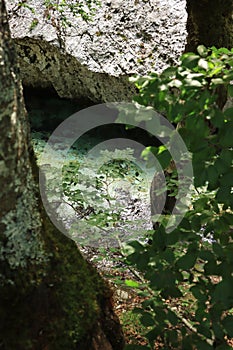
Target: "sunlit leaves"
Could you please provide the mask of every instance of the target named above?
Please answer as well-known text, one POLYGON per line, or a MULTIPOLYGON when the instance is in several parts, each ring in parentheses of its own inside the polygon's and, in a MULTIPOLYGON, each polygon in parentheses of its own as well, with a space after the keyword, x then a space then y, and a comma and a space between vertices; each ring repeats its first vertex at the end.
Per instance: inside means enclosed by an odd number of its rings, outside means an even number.
MULTIPOLYGON (((134 262, 137 267, 144 272, 150 287, 154 292, 154 304, 161 303, 161 298, 170 302, 175 299, 181 302, 187 294, 193 302, 189 304, 189 309, 185 310, 195 329, 189 337, 184 326, 180 326, 180 335, 183 348, 191 348, 212 349, 213 341, 218 343, 217 349, 229 349, 225 337, 233 337, 233 319, 229 311, 233 306, 233 242, 233 170, 233 107, 221 110, 218 105, 218 98, 217 93, 224 87, 231 98, 233 94, 233 51, 225 48, 218 49, 214 47, 210 48, 200 45, 197 49, 197 53, 186 53, 181 57, 179 67, 171 67, 165 70, 162 74, 136 79, 139 95, 135 98, 140 104, 153 106, 155 110, 166 116, 177 128, 193 157, 194 183, 197 192, 193 195, 192 205, 179 226, 170 236, 166 234, 162 226, 154 233, 150 248, 146 246, 134 251, 134 262)), ((146 335, 151 345, 163 331, 163 341, 170 345, 169 341, 174 342, 173 347, 177 339, 176 334, 170 335, 170 328, 165 326, 173 320, 168 318, 169 308, 165 301, 155 313, 156 322, 154 328, 146 335)), ((165 169, 171 159, 166 149, 153 149, 153 152, 165 169)), ((148 324, 152 318, 147 315, 148 324)))

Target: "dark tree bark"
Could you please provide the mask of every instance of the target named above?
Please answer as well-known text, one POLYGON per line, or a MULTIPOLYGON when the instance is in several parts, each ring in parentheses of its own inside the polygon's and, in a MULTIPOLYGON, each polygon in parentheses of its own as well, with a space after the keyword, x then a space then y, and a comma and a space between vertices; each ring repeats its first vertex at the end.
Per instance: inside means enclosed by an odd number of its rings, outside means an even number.
POLYGON ((38 171, 30 144, 30 134, 24 106, 21 84, 19 80, 17 57, 10 35, 4 1, 0 0, 0 189, 0 325, 0 350, 7 350, 62 350, 66 349, 95 350, 119 350, 123 348, 123 339, 121 330, 118 320, 112 310, 110 289, 97 273, 83 258, 74 243, 58 231, 50 222, 39 199, 38 192, 38 171))
POLYGON ((215 46, 219 48, 220 47, 225 47, 231 49, 233 46, 233 0, 187 0, 187 8, 188 16, 187 27, 188 35, 187 40, 186 51, 195 51, 197 46, 201 43, 207 47, 215 46))

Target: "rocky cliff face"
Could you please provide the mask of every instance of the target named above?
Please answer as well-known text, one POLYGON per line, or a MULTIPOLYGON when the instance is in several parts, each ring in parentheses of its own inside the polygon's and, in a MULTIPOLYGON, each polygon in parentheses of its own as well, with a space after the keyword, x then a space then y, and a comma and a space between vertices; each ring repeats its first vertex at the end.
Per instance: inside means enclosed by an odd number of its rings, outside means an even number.
POLYGON ((50 20, 46 16, 47 12, 42 0, 30 0, 30 5, 34 10, 33 12, 26 8, 16 9, 15 0, 7 0, 12 34, 17 44, 18 52, 20 58, 21 72, 22 79, 26 85, 46 87, 53 85, 59 96, 71 98, 87 98, 96 102, 129 100, 135 91, 128 81, 128 76, 134 74, 144 74, 152 70, 159 72, 169 64, 176 62, 180 54, 184 51, 186 40, 186 21, 185 0, 154 0, 150 1, 142 0, 102 0, 100 6, 96 8, 96 12, 91 21, 86 22, 82 18, 73 16, 67 11, 66 15, 71 26, 64 27, 60 24, 57 13, 52 13, 50 20))

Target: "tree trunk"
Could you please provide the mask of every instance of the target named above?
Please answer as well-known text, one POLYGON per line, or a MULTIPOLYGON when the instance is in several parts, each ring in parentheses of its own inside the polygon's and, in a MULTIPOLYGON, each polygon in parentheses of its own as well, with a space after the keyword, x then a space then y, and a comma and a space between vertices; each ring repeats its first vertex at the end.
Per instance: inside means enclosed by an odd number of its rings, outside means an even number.
POLYGON ((39 199, 38 192, 38 173, 30 142, 29 126, 26 116, 22 94, 22 89, 18 73, 18 65, 14 47, 10 35, 4 1, 0 0, 0 157, 0 275, 0 350, 7 350, 43 350, 62 350, 66 349, 95 350, 119 350, 123 348, 123 339, 121 330, 118 320, 112 310, 110 289, 93 268, 86 263, 74 243, 58 231, 50 222, 39 199))
POLYGON ((233 22, 232 18, 233 14, 233 0, 187 0, 187 8, 188 16, 187 27, 188 35, 187 40, 186 51, 195 51, 197 46, 201 43, 207 47, 215 46, 219 48, 224 47, 231 49, 233 46, 233 22))
MULTIPOLYGON (((233 48, 233 1, 231 0, 191 0, 187 0, 187 6, 186 6, 188 14, 187 27, 188 34, 187 38, 187 42, 185 50, 186 52, 191 51, 195 52, 197 46, 201 44, 207 47, 211 47, 214 46, 218 48, 225 47, 229 49, 233 48)), ((216 91, 218 95, 217 103, 222 109, 227 100, 227 92, 224 86, 219 86, 216 91)))

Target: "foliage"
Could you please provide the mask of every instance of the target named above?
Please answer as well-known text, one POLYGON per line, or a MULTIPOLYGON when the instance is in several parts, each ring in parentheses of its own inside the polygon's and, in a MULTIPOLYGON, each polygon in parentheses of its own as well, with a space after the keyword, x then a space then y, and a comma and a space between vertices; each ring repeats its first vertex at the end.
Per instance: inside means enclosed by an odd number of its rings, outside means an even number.
MULTIPOLYGON (((137 193, 142 195, 143 189, 141 170, 134 162, 133 150, 129 149, 121 150, 117 149, 113 152, 106 150, 100 152, 99 156, 95 158, 85 158, 85 162, 83 165, 79 162, 75 160, 67 162, 63 168, 63 180, 64 200, 76 213, 77 218, 79 218, 78 227, 73 223, 71 235, 73 239, 80 244, 99 246, 99 241, 101 238, 101 246, 118 246, 121 239, 124 235, 128 223, 126 217, 124 200, 137 193), (92 231, 92 235, 88 235, 88 226, 92 231), (85 223, 81 226, 81 220, 85 223)), ((56 185, 53 179, 49 188, 52 194, 56 185)))
MULTIPOLYGON (((55 28, 60 46, 62 49, 64 46, 65 31, 67 27, 73 27, 72 21, 75 17, 80 16, 83 20, 87 21, 91 21, 96 9, 100 4, 99 0, 78 0, 80 1, 72 0, 43 0, 44 10, 43 17, 46 22, 50 24, 55 28)), ((32 31, 36 28, 40 21, 34 5, 32 0, 26 0, 22 1, 18 1, 13 11, 13 14, 17 14, 17 13, 20 8, 24 8, 32 12, 35 16, 31 23, 30 27, 30 31, 32 31)))
MULTIPOLYGON (((227 88, 228 96, 233 97, 233 50, 199 47, 197 54, 187 53, 182 56, 178 67, 169 67, 159 75, 152 72, 148 77, 137 77, 132 79, 139 90, 139 95, 134 98, 136 102, 146 106, 150 106, 167 117, 176 127, 193 156, 193 162, 195 193, 189 210, 179 227, 168 234, 163 224, 154 232, 150 246, 136 241, 129 243, 127 261, 143 273, 150 291, 150 297, 135 311, 141 314, 142 325, 153 327, 146 335, 152 350, 156 340, 162 334, 164 349, 228 349, 227 340, 233 337, 233 317, 230 311, 233 307, 233 292, 232 288, 233 278, 233 196, 232 189, 233 169, 232 165, 233 147, 232 139, 233 129, 233 108, 222 109, 218 106, 219 102, 218 94, 227 88), (177 305, 185 302, 187 294, 193 305, 188 311, 178 309, 177 305)), ((163 159, 163 146, 154 150, 156 154, 160 153, 163 159)))
MULTIPOLYGON (((96 5, 100 5, 100 2, 97 0, 81 0, 77 1, 73 0, 60 0, 56 1, 48 0, 43 0, 43 4, 45 7, 45 15, 47 19, 52 21, 54 18, 54 16, 58 16, 63 25, 68 26, 72 26, 68 18, 68 15, 75 16, 81 16, 85 20, 91 20, 91 17, 95 12, 96 5)), ((23 7, 28 9, 34 14, 36 14, 36 11, 32 4, 30 4, 33 0, 28 0, 24 1, 19 1, 17 4, 17 8, 23 7)))
POLYGON ((140 315, 136 314, 131 310, 127 310, 129 311, 125 311, 120 314, 120 321, 121 321, 124 333, 126 336, 126 341, 131 344, 129 348, 133 349, 137 349, 138 338, 140 338, 140 342, 143 344, 147 344, 148 341, 146 339, 144 335, 148 330, 148 327, 143 326, 141 322, 140 321, 140 315))

